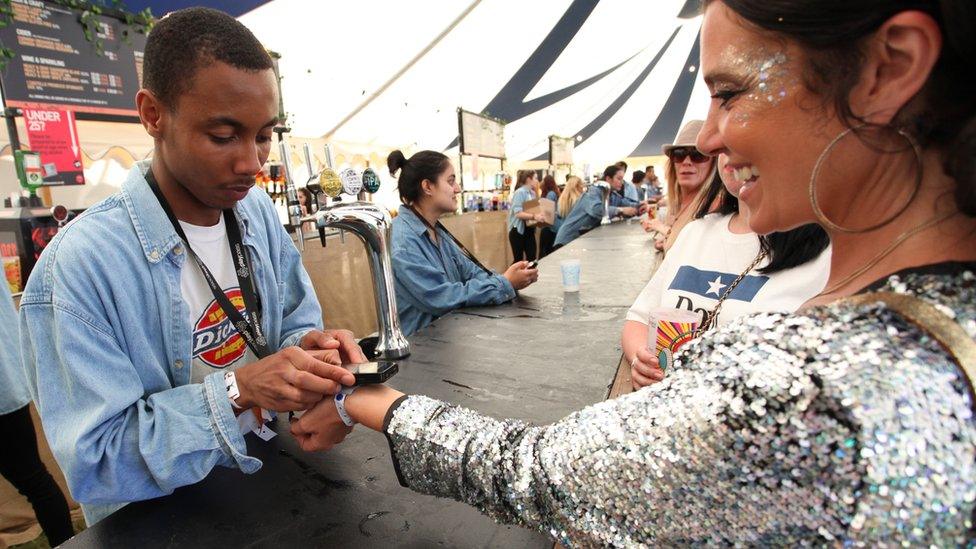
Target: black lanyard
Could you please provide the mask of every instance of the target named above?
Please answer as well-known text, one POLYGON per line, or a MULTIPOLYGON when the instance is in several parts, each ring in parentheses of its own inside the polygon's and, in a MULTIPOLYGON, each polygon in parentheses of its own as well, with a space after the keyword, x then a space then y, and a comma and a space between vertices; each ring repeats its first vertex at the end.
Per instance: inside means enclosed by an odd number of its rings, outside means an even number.
POLYGON ((435 227, 431 225, 412 205, 404 204, 422 223, 436 234, 439 228, 456 244, 462 253, 464 255, 475 264, 482 269, 489 275, 497 274, 485 266, 438 220, 435 227))
POLYGON ((241 293, 244 301, 246 317, 232 304, 211 272, 192 248, 179 222, 161 191, 151 169, 148 169, 145 176, 149 185, 177 233, 183 241, 190 256, 195 260, 212 292, 214 298, 228 318, 253 352, 260 359, 272 354, 260 324, 260 304, 254 284, 252 271, 236 217, 232 209, 225 209, 223 213, 232 256, 241 293))

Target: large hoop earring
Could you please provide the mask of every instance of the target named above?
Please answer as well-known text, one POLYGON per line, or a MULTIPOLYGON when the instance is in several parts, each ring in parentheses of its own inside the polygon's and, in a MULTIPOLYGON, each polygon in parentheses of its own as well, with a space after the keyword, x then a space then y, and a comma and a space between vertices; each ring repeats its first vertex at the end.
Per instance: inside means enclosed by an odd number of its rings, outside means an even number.
POLYGON ((867 233, 888 225, 906 211, 918 194, 922 184, 923 166, 922 151, 917 141, 902 128, 897 129, 897 133, 906 139, 914 152, 918 166, 915 184, 912 194, 903 206, 892 216, 888 219, 866 228, 854 229, 839 226, 828 218, 820 206, 817 196, 816 182, 821 169, 829 153, 844 137, 853 132, 869 125, 862 124, 855 127, 846 129, 829 143, 820 155, 812 172, 809 187, 809 197, 813 211, 822 227, 828 230, 851 234, 867 233))

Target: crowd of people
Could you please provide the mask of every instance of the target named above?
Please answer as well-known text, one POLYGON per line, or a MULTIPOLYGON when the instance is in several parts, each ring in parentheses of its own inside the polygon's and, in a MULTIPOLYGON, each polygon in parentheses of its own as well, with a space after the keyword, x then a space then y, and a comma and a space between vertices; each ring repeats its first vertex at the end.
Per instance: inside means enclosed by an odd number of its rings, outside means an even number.
MULTIPOLYGON (((485 267, 437 220, 457 208, 458 185, 449 157, 433 151, 388 156, 402 203, 394 223, 392 253, 398 306, 404 331, 411 334, 458 307, 504 303, 537 280, 535 224, 545 219, 524 204, 539 197, 555 201, 556 223, 543 228, 541 252, 555 250, 612 218, 638 217, 664 258, 621 325, 621 345, 636 392, 583 409, 547 426, 496 418, 382 384, 357 387, 344 365, 366 361, 350 331, 323 329, 321 309, 299 255, 267 196, 250 188, 268 154, 279 107, 272 59, 250 32, 228 15, 200 8, 177 11, 157 23, 148 38, 137 110, 155 146, 152 159, 133 167, 120 193, 87 210, 57 235, 36 264, 20 303, 20 374, 74 497, 91 525, 128 502, 155 497, 201 480, 217 465, 254 473, 262 463, 247 453, 244 435, 266 436, 269 412, 306 411, 290 428, 303 450, 316 451, 339 445, 357 423, 387 436, 399 480, 412 490, 463 501, 496 519, 537 529, 563 544, 591 546, 971 544, 976 503, 976 421, 973 414, 976 320, 976 111, 969 75, 976 67, 976 7, 969 1, 821 1, 706 0, 700 42, 700 73, 713 98, 706 119, 687 122, 666 147, 665 190, 650 167, 630 174, 625 163, 611 165, 591 184, 570 176, 561 190, 550 177, 519 173, 507 223, 514 263, 501 275, 485 267), (703 324, 665 372, 646 342, 658 307, 697 311, 703 324)), ((44 528, 62 528, 59 502, 44 528)), ((23 394, 4 409, 23 415, 23 394)))

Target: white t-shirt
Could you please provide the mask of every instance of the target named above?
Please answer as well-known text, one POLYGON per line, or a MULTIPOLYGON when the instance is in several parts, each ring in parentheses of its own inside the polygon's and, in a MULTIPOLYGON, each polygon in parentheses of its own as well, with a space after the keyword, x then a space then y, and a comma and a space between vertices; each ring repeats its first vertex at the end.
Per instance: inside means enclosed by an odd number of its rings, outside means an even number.
MULTIPOLYGON (((184 300, 188 306, 192 338, 192 360, 191 383, 201 383, 206 376, 216 371, 234 370, 257 359, 242 337, 221 309, 195 260, 188 256, 181 275, 181 289, 184 300)), ((179 221, 193 250, 208 268, 232 303, 242 312, 246 309, 242 298, 230 248, 224 219, 222 215, 219 224, 209 227, 193 225, 179 221)))
MULTIPOLYGON (((734 234, 727 228, 732 215, 712 214, 688 224, 683 228, 672 247, 651 279, 628 312, 626 319, 648 324, 650 310, 661 307, 686 309, 706 314, 714 308, 726 287, 754 261, 760 250, 759 240, 754 233, 734 234)), ((721 325, 741 316, 758 312, 784 311, 792 312, 824 288, 829 274, 831 251, 830 246, 817 258, 802 265, 769 275, 762 275, 754 270, 745 277, 723 304, 718 320, 721 325)), ((761 268, 769 263, 765 260, 756 267, 761 268)))

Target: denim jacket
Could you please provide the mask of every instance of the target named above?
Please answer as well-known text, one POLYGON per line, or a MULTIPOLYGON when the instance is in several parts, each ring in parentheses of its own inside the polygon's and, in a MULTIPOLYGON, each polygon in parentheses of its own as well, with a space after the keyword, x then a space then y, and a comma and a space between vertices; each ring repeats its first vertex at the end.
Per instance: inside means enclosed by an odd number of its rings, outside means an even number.
POLYGON ((501 275, 487 273, 464 255, 454 242, 443 231, 439 230, 437 245, 432 241, 425 224, 407 206, 401 206, 392 226, 392 260, 395 277, 395 289, 399 319, 404 334, 409 335, 430 324, 435 319, 461 307, 504 303, 514 298, 516 293, 508 279, 501 275))
MULTIPOLYGON (((145 180, 145 163, 131 169, 120 193, 92 207, 60 231, 44 251, 27 284, 20 307, 23 360, 32 393, 53 452, 65 475, 72 495, 83 507, 88 524, 97 522, 126 503, 169 494, 176 488, 203 480, 215 466, 235 467, 248 474, 259 470, 261 461, 246 455, 246 446, 227 395, 222 372, 211 373, 202 384, 189 384, 192 369, 189 312, 181 292, 181 270, 188 260, 185 248, 145 180)), ((234 207, 252 264, 263 311, 261 322, 272 349, 295 345, 310 329, 321 328, 321 310, 297 249, 279 221, 269 197, 257 188, 234 207)))
POLYGON ((21 409, 31 401, 26 381, 21 364, 17 318, 8 284, 5 279, 0 278, 0 415, 4 415, 21 409))
POLYGON ((636 186, 630 182, 624 181, 624 185, 620 192, 611 192, 610 196, 608 209, 609 217, 613 218, 619 216, 619 209, 625 207, 632 207, 637 208, 640 203, 639 193, 636 186))
POLYGON ((524 202, 538 198, 536 193, 529 185, 523 185, 512 194, 511 205, 508 216, 508 228, 510 232, 513 228, 520 234, 524 234, 526 229, 525 220, 518 218, 516 214, 521 213, 524 209, 524 202))
POLYGON ((558 229, 554 245, 559 246, 565 245, 580 236, 581 232, 600 225, 604 215, 604 195, 605 189, 598 185, 591 185, 573 207, 558 229))

